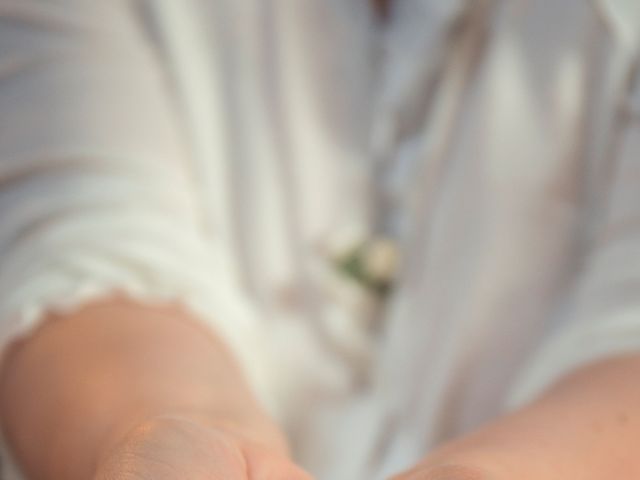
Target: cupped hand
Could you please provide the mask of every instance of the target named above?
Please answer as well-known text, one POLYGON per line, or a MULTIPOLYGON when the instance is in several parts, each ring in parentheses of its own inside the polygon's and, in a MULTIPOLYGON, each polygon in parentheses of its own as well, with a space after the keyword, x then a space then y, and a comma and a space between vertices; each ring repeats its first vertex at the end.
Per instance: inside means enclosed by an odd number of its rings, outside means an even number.
POLYGON ((186 418, 176 417, 160 417, 143 423, 129 431, 100 461, 94 480, 311 480, 310 476, 293 464, 284 453, 260 443, 236 429, 225 426, 216 426, 186 418))

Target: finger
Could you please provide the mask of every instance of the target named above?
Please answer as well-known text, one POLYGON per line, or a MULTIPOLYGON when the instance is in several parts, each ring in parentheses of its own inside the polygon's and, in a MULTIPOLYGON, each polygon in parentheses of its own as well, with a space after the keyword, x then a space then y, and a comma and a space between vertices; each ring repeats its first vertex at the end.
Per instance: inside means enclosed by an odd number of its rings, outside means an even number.
POLYGON ((312 480, 311 476, 287 457, 280 454, 275 454, 271 451, 265 449, 255 445, 245 446, 245 456, 248 475, 248 480, 312 480))
POLYGON ((222 432, 215 431, 192 423, 163 418, 148 422, 128 433, 125 439, 113 449, 107 457, 101 461, 99 471, 94 480, 176 480, 180 479, 199 480, 247 480, 246 471, 246 463, 242 452, 235 442, 222 432))

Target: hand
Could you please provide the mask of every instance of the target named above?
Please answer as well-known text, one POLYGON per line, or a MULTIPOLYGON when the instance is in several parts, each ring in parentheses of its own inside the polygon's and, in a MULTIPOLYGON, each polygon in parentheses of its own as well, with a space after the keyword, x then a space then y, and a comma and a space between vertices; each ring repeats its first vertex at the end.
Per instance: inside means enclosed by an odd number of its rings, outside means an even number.
POLYGON ((133 429, 111 448, 99 463, 94 480, 310 480, 310 476, 298 468, 282 453, 259 443, 237 429, 226 426, 214 426, 190 419, 166 416, 148 421, 133 429))
POLYGON ((589 475, 580 447, 572 437, 558 439, 557 430, 550 426, 560 424, 545 408, 532 407, 498 419, 474 432, 444 444, 428 455, 413 468, 392 478, 391 480, 563 480, 571 479, 592 480, 603 478, 589 475))
POLYGON ((500 455, 495 456, 482 454, 477 455, 473 453, 467 456, 464 452, 449 453, 446 447, 443 452, 428 456, 425 460, 409 471, 393 477, 393 480, 509 480, 513 478, 523 479, 536 478, 523 475, 512 477, 504 468, 500 455))
POLYGON ((308 476, 295 467, 288 459, 288 444, 279 427, 260 406, 233 355, 213 332, 204 331, 186 312, 169 305, 151 307, 120 299, 107 299, 63 317, 52 316, 32 335, 17 344, 5 358, 0 376, 0 411, 6 436, 26 477, 44 480, 268 480, 309 480, 308 476))
POLYGON ((632 380, 640 375, 640 356, 634 355, 611 359, 589 365, 565 377, 533 403, 496 420, 465 436, 443 445, 427 456, 414 468, 392 479, 399 480, 564 480, 572 479, 599 480, 606 478, 640 478, 640 462, 636 446, 640 440, 640 417, 638 413, 639 383, 632 380))

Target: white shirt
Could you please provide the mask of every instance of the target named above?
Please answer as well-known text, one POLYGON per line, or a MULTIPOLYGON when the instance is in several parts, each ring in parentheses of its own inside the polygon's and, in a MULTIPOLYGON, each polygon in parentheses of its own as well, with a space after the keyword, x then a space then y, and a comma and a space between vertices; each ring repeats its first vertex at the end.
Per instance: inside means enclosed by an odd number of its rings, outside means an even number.
POLYGON ((397 2, 390 23, 381 26, 365 2, 302 0, 146 0, 3 0, 0 4, 0 331, 3 346, 37 326, 45 311, 70 309, 118 290, 147 302, 179 300, 224 337, 238 354, 258 395, 291 433, 298 458, 322 480, 377 479, 411 465, 437 444, 529 400, 566 372, 596 358, 637 350, 640 345, 640 133, 637 122, 640 94, 636 78, 640 7, 632 0, 498 1, 405 0, 397 2), (402 251, 399 277, 385 305, 375 303, 337 269, 332 255, 356 235, 371 236, 371 224, 380 222, 402 251))

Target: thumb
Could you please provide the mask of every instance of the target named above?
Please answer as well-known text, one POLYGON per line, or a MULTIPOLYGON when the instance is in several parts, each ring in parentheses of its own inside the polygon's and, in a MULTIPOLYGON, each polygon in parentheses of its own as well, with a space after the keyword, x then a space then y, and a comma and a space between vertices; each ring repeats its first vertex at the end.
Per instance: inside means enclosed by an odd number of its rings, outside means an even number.
POLYGON ((296 465, 288 458, 265 449, 259 445, 254 444, 244 445, 244 450, 246 461, 246 469, 249 474, 249 480, 312 480, 312 477, 306 472, 296 465))

